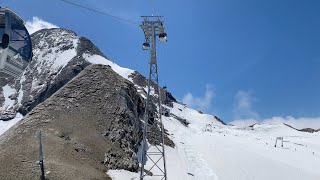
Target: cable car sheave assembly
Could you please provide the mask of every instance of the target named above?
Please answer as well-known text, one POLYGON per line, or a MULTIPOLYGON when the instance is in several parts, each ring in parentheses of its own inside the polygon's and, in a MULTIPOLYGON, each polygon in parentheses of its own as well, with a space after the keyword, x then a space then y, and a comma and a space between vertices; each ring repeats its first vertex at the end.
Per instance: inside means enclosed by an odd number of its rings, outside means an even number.
POLYGON ((18 78, 22 73, 30 62, 32 58, 32 45, 30 36, 25 26, 24 27, 24 22, 19 16, 9 9, 0 7, 0 37, 1 41, 0 52, 0 78, 18 78))
POLYGON ((152 38, 152 34, 153 32, 152 28, 154 28, 155 37, 156 36, 158 35, 160 43, 161 42, 167 42, 167 35, 164 28, 163 21, 161 21, 161 16, 143 16, 141 17, 145 19, 144 20, 141 25, 140 25, 144 32, 145 36, 145 41, 143 44, 142 49, 145 50, 149 50, 150 48, 150 38, 152 38), (151 18, 155 19, 153 21, 149 21, 150 17, 151 18))

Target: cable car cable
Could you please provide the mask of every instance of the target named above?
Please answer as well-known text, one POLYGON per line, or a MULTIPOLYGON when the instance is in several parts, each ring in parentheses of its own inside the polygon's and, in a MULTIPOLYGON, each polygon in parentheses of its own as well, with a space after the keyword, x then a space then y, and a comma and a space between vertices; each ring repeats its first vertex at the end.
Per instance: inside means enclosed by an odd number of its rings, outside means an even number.
POLYGON ((78 4, 67 0, 56 0, 59 1, 70 4, 74 6, 80 7, 80 8, 84 9, 97 13, 107 16, 111 17, 115 19, 127 22, 132 24, 139 25, 139 23, 126 19, 120 17, 104 12, 88 7, 87 7, 83 5, 78 4))

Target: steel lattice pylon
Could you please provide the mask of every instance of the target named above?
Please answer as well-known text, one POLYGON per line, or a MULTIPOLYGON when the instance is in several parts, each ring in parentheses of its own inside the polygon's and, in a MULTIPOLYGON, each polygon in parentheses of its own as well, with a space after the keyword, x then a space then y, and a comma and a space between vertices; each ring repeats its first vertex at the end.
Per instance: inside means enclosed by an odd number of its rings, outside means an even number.
POLYGON ((151 53, 150 68, 148 83, 148 90, 146 100, 146 107, 144 119, 143 144, 142 142, 142 160, 140 174, 140 180, 142 180, 147 176, 151 176, 150 172, 153 172, 152 177, 157 177, 162 180, 167 180, 166 165, 165 153, 164 142, 164 129, 161 116, 162 116, 161 95, 159 83, 158 78, 158 69, 156 57, 156 36, 159 36, 160 42, 165 42, 167 37, 164 31, 163 23, 160 16, 142 16, 143 21, 141 26, 144 32, 146 41, 143 45, 144 50, 150 50, 151 53), (148 143, 148 135, 152 128, 157 128, 161 130, 159 135, 161 140, 161 145, 152 145, 148 143), (158 107, 157 112, 154 113, 152 110, 152 104, 153 104, 151 96, 158 96, 157 101, 158 107), (153 85, 158 88, 151 91, 151 86, 153 85), (145 166, 147 161, 149 161, 149 167, 145 166), (150 39, 152 44, 151 49, 150 48, 150 39))

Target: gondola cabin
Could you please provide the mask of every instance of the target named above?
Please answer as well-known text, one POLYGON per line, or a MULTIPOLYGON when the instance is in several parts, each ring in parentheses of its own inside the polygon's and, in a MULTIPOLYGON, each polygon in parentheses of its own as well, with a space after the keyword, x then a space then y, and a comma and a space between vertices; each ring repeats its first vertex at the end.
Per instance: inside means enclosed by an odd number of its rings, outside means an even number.
POLYGON ((150 48, 150 44, 148 42, 144 42, 142 48, 144 50, 149 50, 150 48))
POLYGON ((17 15, 14 12, 7 8, 0 8, 0 38, 1 42, 0 51, 0 78, 18 78, 22 73, 30 62, 32 58, 32 48, 31 39, 29 33, 24 25, 24 21, 17 15))

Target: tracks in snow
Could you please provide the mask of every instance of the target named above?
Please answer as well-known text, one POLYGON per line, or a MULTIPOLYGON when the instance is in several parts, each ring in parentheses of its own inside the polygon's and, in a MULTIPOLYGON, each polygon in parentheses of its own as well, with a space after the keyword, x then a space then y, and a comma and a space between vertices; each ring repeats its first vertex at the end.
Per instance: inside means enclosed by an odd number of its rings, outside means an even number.
POLYGON ((184 155, 187 162, 185 163, 189 166, 188 167, 187 171, 190 176, 190 179, 199 180, 218 180, 217 176, 211 168, 210 168, 205 159, 200 153, 198 153, 196 149, 190 142, 191 137, 189 133, 188 133, 184 131, 180 133, 179 134, 179 138, 180 144, 179 142, 180 153, 183 157, 184 155))

